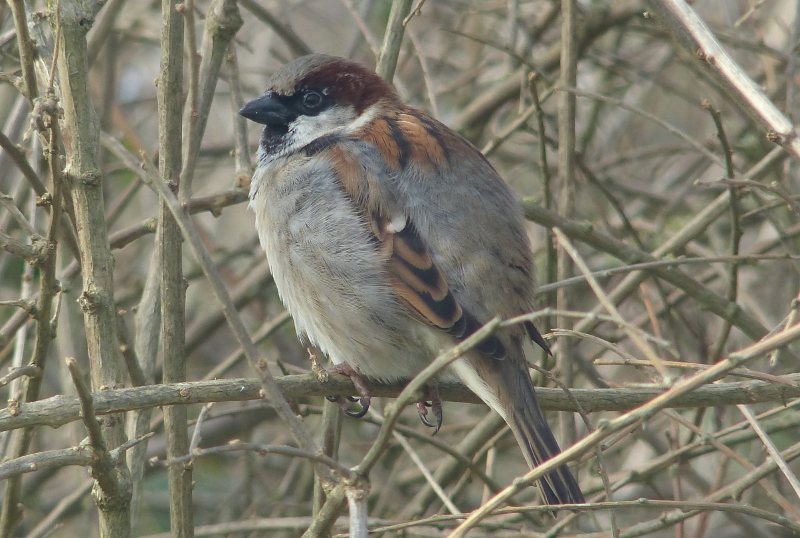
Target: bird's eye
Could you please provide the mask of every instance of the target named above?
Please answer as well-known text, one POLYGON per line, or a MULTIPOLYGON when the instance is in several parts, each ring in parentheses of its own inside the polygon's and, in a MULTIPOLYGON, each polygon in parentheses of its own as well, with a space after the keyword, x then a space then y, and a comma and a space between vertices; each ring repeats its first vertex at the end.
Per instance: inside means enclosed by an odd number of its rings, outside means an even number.
POLYGON ((306 108, 310 109, 314 109, 320 106, 323 100, 322 95, 314 91, 310 91, 304 95, 303 100, 303 104, 306 108))

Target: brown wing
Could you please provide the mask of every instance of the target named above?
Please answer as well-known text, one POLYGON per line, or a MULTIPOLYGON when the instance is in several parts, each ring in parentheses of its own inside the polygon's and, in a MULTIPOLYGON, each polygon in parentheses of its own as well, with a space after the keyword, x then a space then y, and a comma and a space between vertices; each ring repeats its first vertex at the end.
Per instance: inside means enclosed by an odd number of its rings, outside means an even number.
MULTIPOLYGON (((356 158, 341 147, 335 144, 323 150, 336 171, 343 190, 353 201, 372 232, 378 248, 385 256, 387 274, 398 297, 409 309, 409 313, 417 319, 450 335, 462 341, 481 327, 482 323, 460 305, 452 293, 442 273, 433 262, 430 252, 413 224, 406 215, 396 214, 382 202, 378 193, 382 188, 360 164, 356 158)), ((498 338, 492 337, 487 339, 477 347, 480 351, 496 359, 504 359, 508 352, 498 338)))
MULTIPOLYGON (((379 239, 383 245, 387 245, 389 275, 398 297, 405 303, 416 318, 461 340, 468 337, 483 325, 473 315, 462 307, 449 289, 443 275, 433 262, 428 250, 411 221, 406 217, 396 217, 392 220, 382 219, 378 223, 380 232, 379 239)), ((477 346, 480 351, 493 358, 504 359, 507 355, 507 350, 497 337, 490 337, 477 346)))

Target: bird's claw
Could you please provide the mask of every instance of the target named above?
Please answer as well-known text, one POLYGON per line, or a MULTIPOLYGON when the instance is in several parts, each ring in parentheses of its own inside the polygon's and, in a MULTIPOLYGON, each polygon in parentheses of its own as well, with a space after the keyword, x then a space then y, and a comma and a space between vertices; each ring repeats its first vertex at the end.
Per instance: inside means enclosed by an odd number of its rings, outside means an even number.
POLYGON ((370 400, 369 396, 360 398, 335 396, 326 396, 327 400, 340 406, 343 412, 347 415, 354 418, 363 418, 368 412, 370 405, 370 400), (357 402, 361 404, 361 409, 357 411, 350 410, 349 402, 357 402))
POLYGON ((417 402, 417 409, 421 420, 425 426, 435 428, 431 435, 436 435, 442 426, 443 420, 443 411, 441 402, 436 385, 428 386, 428 391, 431 398, 431 402, 423 401, 417 402), (436 425, 430 423, 427 418, 428 413, 427 408, 431 407, 436 417, 436 425))
POLYGON ((359 398, 351 396, 344 397, 338 396, 326 396, 327 400, 338 404, 346 415, 355 418, 363 418, 368 412, 370 405, 370 396, 369 391, 362 377, 351 367, 346 363, 342 363, 332 367, 329 371, 349 377, 353 383, 360 396, 359 398), (358 402, 362 408, 357 411, 352 411, 349 406, 348 402, 358 402))

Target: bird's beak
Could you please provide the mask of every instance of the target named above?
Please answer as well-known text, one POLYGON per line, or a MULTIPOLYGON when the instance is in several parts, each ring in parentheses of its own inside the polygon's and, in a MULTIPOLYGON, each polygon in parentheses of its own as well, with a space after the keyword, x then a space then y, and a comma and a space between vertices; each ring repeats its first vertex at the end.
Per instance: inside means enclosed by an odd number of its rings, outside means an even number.
POLYGON ((257 98, 247 103, 238 113, 248 119, 257 123, 267 125, 287 125, 291 120, 292 114, 289 109, 273 91, 268 91, 257 98))

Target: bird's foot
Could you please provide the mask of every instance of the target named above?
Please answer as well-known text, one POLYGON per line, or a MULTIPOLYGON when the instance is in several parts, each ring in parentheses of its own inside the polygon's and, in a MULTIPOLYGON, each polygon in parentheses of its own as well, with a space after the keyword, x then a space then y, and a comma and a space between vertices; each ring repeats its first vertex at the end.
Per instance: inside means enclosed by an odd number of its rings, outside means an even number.
POLYGON ((346 363, 341 363, 330 368, 329 372, 343 375, 350 378, 359 394, 360 398, 349 397, 345 398, 340 396, 326 396, 327 400, 338 404, 347 415, 356 418, 361 418, 365 416, 369 409, 370 403, 370 396, 368 388, 364 380, 359 373, 346 363), (350 409, 349 402, 359 402, 362 408, 358 411, 353 411, 350 409))
POLYGON ((424 400, 416 403, 417 409, 421 420, 425 426, 435 428, 431 435, 435 435, 441 428, 443 421, 443 412, 442 405, 438 390, 438 384, 434 383, 428 384, 428 395, 430 398, 430 403, 424 400), (431 407, 436 417, 436 424, 431 424, 427 419, 428 412, 427 407, 431 407))

